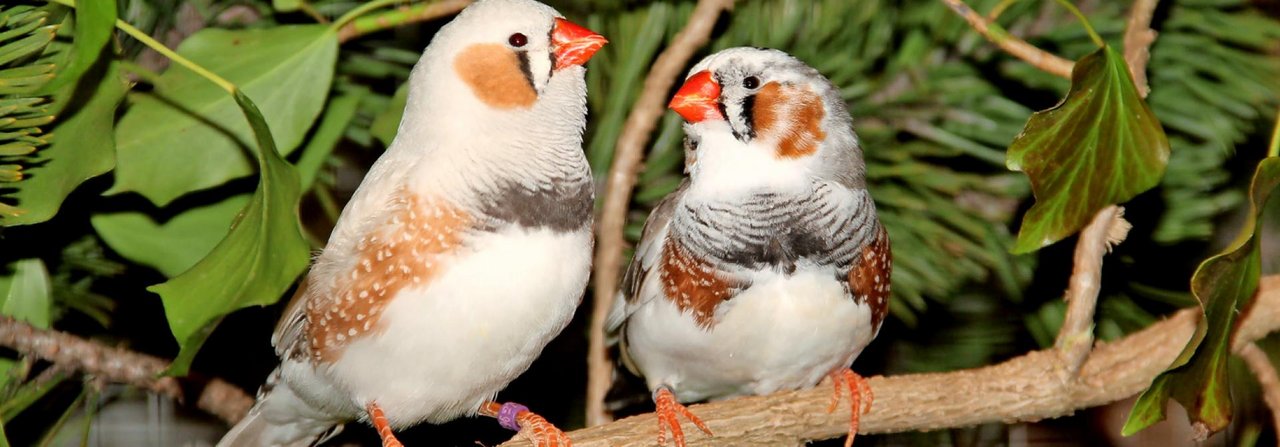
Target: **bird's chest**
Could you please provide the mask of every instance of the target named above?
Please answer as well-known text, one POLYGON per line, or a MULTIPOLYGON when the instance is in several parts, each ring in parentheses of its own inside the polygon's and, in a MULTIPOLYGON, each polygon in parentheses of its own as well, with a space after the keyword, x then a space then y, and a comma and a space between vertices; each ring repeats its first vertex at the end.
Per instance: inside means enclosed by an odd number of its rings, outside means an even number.
POLYGON ((789 275, 766 271, 755 274, 751 285, 717 307, 714 326, 706 327, 700 325, 672 301, 658 299, 636 312, 628 323, 628 343, 633 347, 630 351, 652 386, 671 386, 683 402, 755 394, 812 386, 834 368, 847 366, 874 336, 869 306, 849 299, 844 287, 826 270, 801 269, 789 275))
POLYGON ((826 263, 827 257, 842 240, 839 225, 831 225, 835 221, 842 220, 850 213, 826 197, 825 190, 812 195, 794 194, 760 193, 734 199, 686 203, 673 219, 672 234, 692 251, 705 254, 710 260, 750 269, 772 268, 789 273, 795 271, 797 262, 807 260, 817 263, 826 263))

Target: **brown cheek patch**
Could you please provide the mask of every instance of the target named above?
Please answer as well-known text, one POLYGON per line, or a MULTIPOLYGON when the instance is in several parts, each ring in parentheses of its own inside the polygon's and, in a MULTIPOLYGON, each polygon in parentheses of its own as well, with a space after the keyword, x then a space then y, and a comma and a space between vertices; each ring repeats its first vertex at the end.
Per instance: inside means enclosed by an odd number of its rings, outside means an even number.
POLYGON ((385 229, 366 236, 357 245, 357 261, 354 268, 337 280, 337 286, 330 296, 315 297, 307 302, 308 334, 312 358, 325 362, 337 360, 346 345, 363 335, 379 329, 378 318, 399 291, 406 287, 422 287, 442 271, 444 257, 459 248, 463 234, 471 223, 471 218, 462 211, 447 204, 423 199, 408 193, 403 193, 394 200, 401 210, 385 223, 385 229))
POLYGON ((796 158, 814 153, 826 136, 821 129, 821 123, 826 113, 820 97, 809 89, 782 85, 776 82, 769 82, 756 93, 752 121, 752 126, 759 138, 778 141, 778 158, 796 158))
POLYGON ((454 66, 455 70, 464 83, 470 86, 474 94, 484 103, 499 109, 530 108, 537 99, 537 95, 521 70, 517 56, 514 51, 500 44, 475 44, 462 51, 455 60, 454 66))
POLYGON ((683 246, 669 238, 663 248, 660 271, 664 294, 674 302, 682 312, 690 312, 700 327, 708 329, 712 326, 715 309, 718 304, 732 297, 733 291, 730 282, 725 279, 708 263, 691 254, 683 246))
POLYGON ((867 303, 871 309, 873 330, 878 329, 887 314, 890 291, 890 281, 892 269, 892 255, 888 235, 884 228, 879 227, 874 240, 863 248, 853 267, 849 272, 847 279, 849 287, 855 301, 867 303))

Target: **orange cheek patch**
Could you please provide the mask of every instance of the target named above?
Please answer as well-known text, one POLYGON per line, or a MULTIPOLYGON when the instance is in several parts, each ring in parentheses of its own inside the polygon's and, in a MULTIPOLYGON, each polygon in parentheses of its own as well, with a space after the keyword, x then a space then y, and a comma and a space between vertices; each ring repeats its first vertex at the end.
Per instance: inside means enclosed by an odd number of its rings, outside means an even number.
POLYGON ((538 96, 521 70, 518 58, 514 51, 500 44, 475 44, 462 51, 455 60, 454 67, 457 74, 479 99, 487 105, 500 109, 528 108, 532 106, 538 96))
POLYGON ((446 256, 460 246, 462 236, 471 223, 471 218, 462 211, 447 204, 422 199, 412 194, 402 193, 395 199, 401 210, 385 223, 384 230, 374 232, 358 241, 355 267, 338 279, 331 296, 313 297, 307 301, 308 335, 313 358, 325 362, 335 361, 341 354, 342 348, 364 334, 377 330, 379 317, 398 292, 407 287, 420 287, 430 282, 442 269, 446 256))
POLYGON ((756 95, 752 124, 759 138, 778 141, 778 158, 797 158, 815 153, 826 136, 821 127, 825 112, 821 99, 818 95, 806 88, 784 86, 776 82, 769 82, 756 95))
POLYGON ((661 263, 660 276, 666 296, 673 301, 682 312, 691 311, 696 323, 705 329, 712 326, 715 309, 718 304, 732 297, 733 292, 729 282, 722 277, 711 265, 689 253, 679 244, 669 239, 664 245, 661 263))

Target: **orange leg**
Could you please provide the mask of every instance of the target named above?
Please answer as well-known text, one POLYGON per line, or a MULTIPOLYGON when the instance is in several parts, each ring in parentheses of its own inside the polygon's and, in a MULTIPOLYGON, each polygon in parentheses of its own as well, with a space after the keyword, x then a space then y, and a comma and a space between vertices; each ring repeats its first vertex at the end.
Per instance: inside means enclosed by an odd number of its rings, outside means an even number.
POLYGON ((571 439, 562 431, 547 421, 542 417, 530 411, 522 405, 512 403, 500 404, 493 402, 487 402, 481 405, 479 413, 486 416, 497 418, 502 426, 513 430, 517 430, 519 434, 525 437, 538 447, 572 447, 571 439))
POLYGON ((382 440, 382 447, 403 447, 403 444, 396 438, 382 409, 374 402, 370 402, 366 408, 370 420, 378 432, 382 440))
POLYGON ((828 374, 834 386, 834 391, 827 412, 831 413, 835 411, 841 396, 842 384, 848 385, 851 409, 851 419, 845 447, 851 447, 859 427, 861 415, 870 411, 874 397, 873 393, 868 383, 867 379, 857 374, 847 367, 828 374), (862 401, 865 394, 866 401, 864 406, 862 401))
POLYGON ((709 436, 713 436, 712 431, 695 415, 683 405, 679 403, 668 388, 662 387, 656 392, 654 397, 659 428, 658 433, 658 443, 661 447, 666 445, 666 430, 670 430, 674 442, 677 447, 685 447, 685 440, 678 416, 683 416, 709 436))

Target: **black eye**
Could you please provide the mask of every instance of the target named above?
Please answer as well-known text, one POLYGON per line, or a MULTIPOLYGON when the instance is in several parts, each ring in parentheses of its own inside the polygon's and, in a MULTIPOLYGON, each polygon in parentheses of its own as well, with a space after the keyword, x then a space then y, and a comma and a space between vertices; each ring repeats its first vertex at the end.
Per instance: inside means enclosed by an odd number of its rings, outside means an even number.
POLYGON ((759 87, 759 79, 754 76, 748 76, 743 81, 743 86, 747 89, 754 89, 759 87))
POLYGON ((515 33, 510 36, 508 41, 511 46, 516 47, 524 47, 527 43, 527 38, 524 34, 520 33, 515 33))

